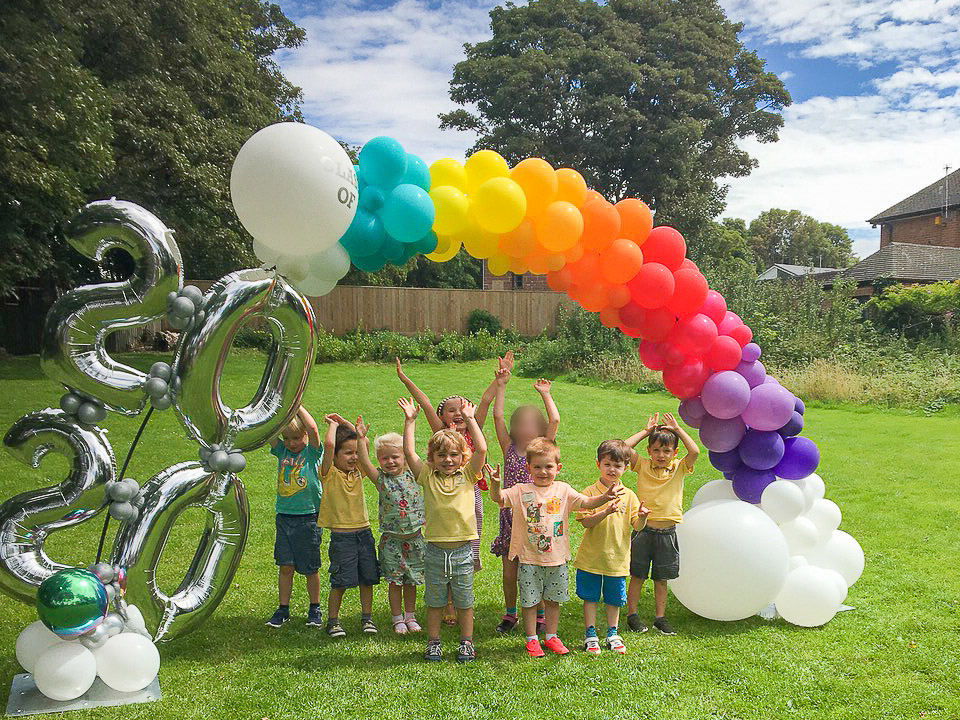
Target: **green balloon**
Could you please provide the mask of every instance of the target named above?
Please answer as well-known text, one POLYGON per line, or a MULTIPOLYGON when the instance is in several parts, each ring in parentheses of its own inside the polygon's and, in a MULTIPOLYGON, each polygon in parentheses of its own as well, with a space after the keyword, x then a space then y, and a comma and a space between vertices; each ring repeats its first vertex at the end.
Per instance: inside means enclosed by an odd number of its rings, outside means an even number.
POLYGON ((98 625, 104 617, 108 605, 106 589, 101 579, 91 571, 79 568, 69 568, 60 571, 43 581, 38 589, 36 604, 38 615, 43 624, 56 634, 65 638, 72 638, 82 635, 98 625))

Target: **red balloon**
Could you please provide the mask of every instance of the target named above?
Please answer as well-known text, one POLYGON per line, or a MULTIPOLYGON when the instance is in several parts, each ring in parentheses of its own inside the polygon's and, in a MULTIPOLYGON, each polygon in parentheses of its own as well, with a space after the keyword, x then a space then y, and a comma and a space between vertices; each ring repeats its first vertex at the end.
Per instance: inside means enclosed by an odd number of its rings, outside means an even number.
POLYGON ((706 278, 696 269, 681 269, 674 272, 675 290, 669 306, 677 315, 682 316, 696 313, 703 304, 707 296, 708 286, 706 278))
POLYGON ((608 306, 599 311, 599 317, 601 324, 609 328, 616 328, 620 327, 619 309, 612 306, 608 306))
POLYGON ((672 330, 676 323, 677 318, 672 312, 663 308, 649 310, 646 312, 643 323, 638 327, 642 332, 644 338, 656 342, 665 340, 672 330))
POLYGON ((706 316, 698 313, 693 315, 680 318, 670 337, 671 342, 688 355, 701 355, 711 346, 718 336, 716 324, 706 316))
POLYGON ((623 333, 632 338, 641 338, 641 331, 637 328, 624 325, 621 324, 621 329, 623 333))
POLYGON ((674 292, 674 280, 672 272, 665 265, 655 262, 645 262, 637 273, 627 284, 634 300, 640 306, 651 309, 665 306, 670 300, 674 292))
POLYGON ((642 328, 646 318, 647 311, 635 303, 631 302, 619 309, 619 318, 622 325, 637 328, 642 328))
POLYGON ((699 394, 709 374, 708 370, 700 359, 692 359, 680 365, 668 365, 663 372, 663 379, 666 389, 680 399, 685 399, 693 397, 699 394))
POLYGON ((718 326, 718 331, 723 333, 720 326, 724 319, 727 309, 726 301, 720 293, 714 290, 708 290, 705 299, 698 312, 706 315, 712 319, 718 326))
POLYGON ((741 324, 733 329, 727 334, 740 344, 741 348, 747 344, 753 339, 752 331, 746 324, 741 324))
POLYGON ((650 262, 663 264, 672 272, 678 270, 685 258, 686 250, 686 243, 682 235, 674 228, 667 226, 658 226, 651 231, 643 245, 643 252, 645 264, 650 262))
POLYGON ((734 338, 724 335, 719 335, 707 351, 704 358, 710 370, 716 372, 735 369, 742 358, 742 349, 740 345, 734 338))
POLYGON ((667 365, 680 365, 687 361, 688 357, 686 353, 679 347, 675 344, 671 343, 669 339, 663 343, 663 354, 667 365))
POLYGON ((722 320, 718 325, 718 331, 720 334, 729 335, 731 330, 736 327, 743 324, 743 322, 737 314, 730 311, 726 311, 722 320))
POLYGON ((639 347, 640 358, 644 365, 649 369, 655 371, 662 371, 666 366, 666 361, 663 350, 662 344, 644 340, 639 347))
POLYGON ((558 292, 564 292, 569 289, 572 283, 572 276, 570 271, 566 266, 558 270, 546 273, 546 282, 551 289, 558 292))
POLYGON ((688 258, 684 258, 683 262, 681 264, 679 269, 690 269, 699 271, 698 267, 693 261, 688 258))

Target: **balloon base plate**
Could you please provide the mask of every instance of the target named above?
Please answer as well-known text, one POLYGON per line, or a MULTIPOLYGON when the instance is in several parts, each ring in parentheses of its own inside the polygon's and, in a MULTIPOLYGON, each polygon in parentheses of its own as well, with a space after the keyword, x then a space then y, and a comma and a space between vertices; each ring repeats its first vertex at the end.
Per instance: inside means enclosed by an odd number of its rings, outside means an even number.
POLYGON ((22 673, 14 676, 10 691, 5 716, 20 717, 37 714, 89 709, 130 704, 152 702, 160 700, 162 696, 158 681, 156 677, 148 687, 140 691, 131 693, 119 692, 110 688, 98 678, 87 692, 75 700, 67 701, 57 701, 44 696, 37 688, 31 673, 22 673))

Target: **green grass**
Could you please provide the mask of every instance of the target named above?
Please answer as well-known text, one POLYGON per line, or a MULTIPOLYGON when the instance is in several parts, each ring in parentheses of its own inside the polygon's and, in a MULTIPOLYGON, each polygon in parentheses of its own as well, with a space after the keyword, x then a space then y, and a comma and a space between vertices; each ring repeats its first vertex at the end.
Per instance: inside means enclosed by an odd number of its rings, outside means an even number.
MULTIPOLYGON (((960 472, 957 417, 910 417, 896 411, 809 407, 807 433, 820 444, 827 495, 844 510, 843 527, 861 542, 867 557, 866 571, 846 602, 857 607, 818 629, 801 629, 779 621, 712 622, 693 616, 671 598, 670 613, 681 634, 671 638, 629 635, 627 656, 591 658, 582 653, 535 662, 525 658, 520 635, 498 636, 492 630, 502 612, 498 560, 485 552, 485 568, 477 577, 477 663, 460 668, 451 660, 435 667, 421 662, 423 638, 396 638, 389 630, 385 586, 375 592, 375 618, 383 630, 377 638, 360 637, 357 594, 348 593, 342 614, 350 637, 337 643, 303 626, 307 601, 301 580, 295 587, 292 622, 277 632, 262 625, 276 604, 276 572, 272 561, 275 460, 264 450, 254 451, 243 477, 251 500, 252 523, 249 541, 233 587, 210 620, 196 632, 161 645, 162 703, 92 711, 87 716, 135 718, 238 717, 510 718, 530 715, 561 718, 960 718, 960 575, 960 497, 954 489, 960 472)), ((580 488, 595 480, 594 450, 599 441, 633 431, 652 411, 676 408, 669 396, 557 383, 554 393, 562 415, 563 478, 580 488)), ((362 412, 379 432, 401 428, 396 401, 402 387, 389 366, 332 364, 316 366, 304 403, 317 415, 334 409, 350 417, 362 412)), ((0 428, 7 428, 22 414, 58 403, 59 389, 40 374, 35 357, 0 363, 0 428)), ((197 457, 172 412, 155 414, 127 474, 142 481, 171 464, 197 457)), ((477 398, 489 380, 491 362, 410 366, 407 371, 433 397, 458 392, 477 398)), ((16 634, 36 616, 31 607, 0 597, 0 701, 18 669, 13 653, 16 634)), ((56 460, 34 471, 0 453, 0 498, 59 480, 66 465, 56 460)), ((160 584, 174 589, 192 554, 200 526, 200 512, 186 516, 164 555, 160 584)), ((86 565, 94 555, 99 521, 50 540, 51 553, 62 560, 86 565)), ((250 351, 233 358, 224 385, 235 402, 253 390, 260 359, 250 351)), ((121 463, 139 421, 111 415, 105 425, 121 463)), ((562 609, 561 634, 574 647, 582 635, 581 607, 574 599, 562 609)), ((508 405, 536 401, 530 381, 518 377, 510 384, 508 405)), ((697 487, 717 474, 702 460, 686 491, 686 507, 697 487)), ((487 501, 484 544, 487 549, 497 530, 496 508, 487 501)), ((371 518, 377 517, 374 492, 367 488, 371 518)), ((451 650, 456 631, 445 629, 446 648, 451 650)), ((649 617, 653 598, 644 596, 642 612, 649 617)), ((134 363, 145 367, 156 357, 139 356, 134 363)))

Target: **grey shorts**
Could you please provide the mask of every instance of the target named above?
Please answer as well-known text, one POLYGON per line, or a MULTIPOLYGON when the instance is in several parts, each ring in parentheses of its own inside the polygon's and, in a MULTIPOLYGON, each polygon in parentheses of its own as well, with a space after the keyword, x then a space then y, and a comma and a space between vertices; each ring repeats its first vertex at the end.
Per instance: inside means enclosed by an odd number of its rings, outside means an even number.
POLYGON ((418 533, 410 537, 401 538, 387 533, 382 533, 378 550, 379 560, 382 578, 389 583, 397 585, 424 585, 424 557, 426 544, 422 534, 418 533))
POLYGON ((473 608, 475 600, 473 588, 474 570, 474 561, 472 543, 468 541, 461 545, 449 548, 441 547, 433 543, 426 543, 424 562, 424 574, 425 584, 424 601, 427 607, 439 608, 447 606, 448 593, 452 593, 454 607, 458 609, 473 608))
POLYGON ((538 605, 543 600, 560 604, 569 600, 569 577, 568 566, 564 564, 556 566, 541 566, 519 563, 518 578, 519 602, 522 607, 526 608, 538 605))
POLYGON ((380 573, 376 553, 375 541, 370 527, 354 531, 330 533, 329 554, 330 565, 329 570, 332 588, 351 588, 360 585, 371 586, 379 583, 380 573))
POLYGON ((647 527, 632 534, 630 572, 632 576, 642 579, 665 580, 676 579, 679 575, 679 550, 675 527, 661 529, 647 527))
POLYGON ((322 529, 317 525, 317 513, 300 515, 276 514, 276 536, 274 552, 275 563, 279 566, 293 566, 298 574, 311 575, 319 571, 322 563, 321 556, 322 529))

